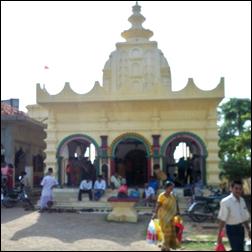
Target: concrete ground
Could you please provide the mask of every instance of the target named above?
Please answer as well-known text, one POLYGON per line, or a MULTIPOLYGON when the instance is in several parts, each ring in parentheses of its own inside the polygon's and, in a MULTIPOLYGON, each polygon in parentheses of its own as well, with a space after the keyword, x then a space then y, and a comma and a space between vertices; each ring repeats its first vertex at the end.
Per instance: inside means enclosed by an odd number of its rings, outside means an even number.
MULTIPOLYGON (((143 215, 139 217, 139 223, 122 223, 106 222, 106 214, 84 213, 44 213, 25 211, 21 208, 1 208, 1 251, 61 251, 59 250, 68 251, 161 251, 156 245, 148 244, 145 239, 146 231, 150 216, 143 215)), ((216 240, 216 224, 210 225, 209 229, 201 228, 203 226, 185 221, 185 231, 184 236, 185 240, 196 239, 207 240, 211 239, 216 240)), ((202 244, 202 252, 204 249, 204 244, 202 244)))
POLYGON ((42 213, 25 211, 21 208, 13 208, 9 209, 1 208, 1 251, 58 251, 62 250, 79 251, 127 251, 141 250, 154 251, 159 249, 156 246, 147 244, 144 238, 144 234, 148 220, 146 217, 140 217, 138 224, 124 223, 113 223, 105 221, 105 215, 101 214, 94 214, 86 213, 82 214, 74 213, 42 213))

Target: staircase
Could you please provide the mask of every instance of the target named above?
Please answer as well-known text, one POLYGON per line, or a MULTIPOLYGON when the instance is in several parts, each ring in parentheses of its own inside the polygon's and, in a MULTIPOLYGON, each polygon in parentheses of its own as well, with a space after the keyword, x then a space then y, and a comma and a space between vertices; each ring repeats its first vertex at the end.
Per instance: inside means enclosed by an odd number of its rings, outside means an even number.
POLYGON ((53 192, 54 208, 63 209, 73 209, 77 210, 88 209, 93 208, 91 209, 96 209, 111 210, 111 206, 110 205, 107 201, 108 198, 112 196, 116 196, 117 194, 116 190, 107 189, 104 196, 103 195, 99 201, 90 201, 88 197, 88 194, 82 194, 82 201, 78 201, 78 195, 79 189, 77 188, 57 188, 53 190, 53 192))
MULTIPOLYGON (((54 203, 53 207, 54 209, 75 210, 81 210, 86 211, 90 210, 100 212, 108 212, 112 210, 111 204, 107 201, 109 197, 117 196, 117 190, 107 189, 105 193, 99 201, 90 201, 87 194, 82 194, 82 201, 78 201, 78 196, 79 188, 54 188, 53 191, 53 199, 54 203)), ((179 201, 180 214, 184 213, 184 212, 187 207, 188 201, 191 197, 183 197, 183 189, 175 188, 174 192, 179 201)), ((136 203, 135 207, 138 213, 145 214, 151 214, 153 210, 153 207, 148 207, 144 206, 140 203, 136 203)), ((141 196, 143 192, 143 189, 139 188, 141 196)), ((162 192, 164 190, 158 190, 158 194, 162 192)), ((39 201, 36 206, 39 207, 39 201)), ((131 188, 128 192, 130 193, 131 188)))

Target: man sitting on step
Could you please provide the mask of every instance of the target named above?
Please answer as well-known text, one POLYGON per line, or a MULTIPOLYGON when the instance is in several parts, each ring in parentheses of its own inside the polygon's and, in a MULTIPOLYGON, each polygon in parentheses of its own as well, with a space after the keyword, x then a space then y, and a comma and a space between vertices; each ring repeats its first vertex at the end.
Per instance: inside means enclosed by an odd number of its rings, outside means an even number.
POLYGON ((155 196, 155 192, 153 188, 147 183, 145 183, 144 186, 145 189, 144 190, 143 196, 144 200, 144 205, 149 207, 150 206, 154 206, 155 204, 156 197, 155 196))
POLYGON ((88 177, 87 179, 82 180, 79 187, 78 200, 81 201, 82 199, 82 193, 88 193, 90 202, 92 199, 92 179, 91 181, 88 177))
POLYGON ((111 185, 111 187, 114 191, 114 189, 117 189, 121 186, 122 182, 121 184, 122 180, 121 182, 121 176, 119 176, 119 175, 116 171, 111 177, 110 181, 111 185))
POLYGON ((97 201, 105 194, 106 187, 106 183, 102 176, 103 175, 99 175, 97 180, 95 181, 94 188, 94 200, 97 201))

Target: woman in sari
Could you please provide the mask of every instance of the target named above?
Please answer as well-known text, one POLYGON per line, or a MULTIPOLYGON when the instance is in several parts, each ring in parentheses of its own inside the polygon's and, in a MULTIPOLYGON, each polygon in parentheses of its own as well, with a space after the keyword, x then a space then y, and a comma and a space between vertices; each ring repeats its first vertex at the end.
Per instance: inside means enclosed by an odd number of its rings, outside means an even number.
POLYGON ((158 198, 157 203, 152 219, 158 218, 162 233, 164 238, 161 251, 170 251, 170 248, 175 249, 176 247, 176 233, 175 226, 173 222, 173 218, 176 214, 178 209, 177 208, 176 198, 175 197, 172 193, 173 187, 174 189, 174 185, 172 182, 168 181, 164 184, 165 191, 160 194, 158 198))

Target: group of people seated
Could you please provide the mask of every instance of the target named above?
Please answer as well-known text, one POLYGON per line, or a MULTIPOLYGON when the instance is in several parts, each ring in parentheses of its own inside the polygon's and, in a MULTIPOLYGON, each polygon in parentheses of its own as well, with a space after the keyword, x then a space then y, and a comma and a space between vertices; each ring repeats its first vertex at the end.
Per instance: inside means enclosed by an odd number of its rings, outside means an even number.
MULTIPOLYGON (((182 186, 177 184, 177 180, 173 178, 168 174, 166 174, 161 170, 159 165, 154 165, 154 176, 151 177, 148 182, 144 184, 144 190, 141 196, 140 190, 136 186, 132 189, 128 190, 127 182, 125 178, 122 177, 116 172, 111 176, 110 181, 110 186, 112 190, 117 190, 117 198, 127 198, 129 197, 134 198, 138 198, 140 202, 143 202, 145 206, 150 206, 154 205, 157 198, 157 194, 158 190, 167 179, 174 182, 176 186, 182 186)), ((102 175, 99 175, 93 186, 93 181, 89 178, 82 180, 80 184, 79 189, 78 200, 81 201, 83 193, 87 193, 90 201, 94 200, 97 201, 105 194, 106 184, 105 180, 102 175)), ((202 185, 201 181, 202 180, 198 179, 194 186, 201 189, 202 185)))
MULTIPOLYGON (((133 198, 137 198, 141 201, 147 206, 151 205, 155 203, 157 191, 159 187, 158 181, 152 176, 149 182, 144 184, 144 191, 142 196, 138 188, 139 187, 135 187, 128 192, 128 188, 126 179, 121 177, 117 172, 111 176, 110 181, 110 185, 113 190, 117 190, 117 198, 126 198, 130 197, 133 198)), ((105 194, 106 186, 106 182, 100 174, 94 184, 90 178, 82 180, 79 187, 78 200, 82 202, 82 194, 88 194, 90 201, 94 200, 97 201, 105 194)))
POLYGON ((99 175, 97 179, 94 184, 94 186, 92 180, 89 178, 82 180, 79 187, 78 200, 81 201, 82 199, 82 194, 88 193, 87 194, 89 195, 89 199, 90 201, 93 200, 98 201, 105 193, 106 187, 106 183, 102 176, 103 175, 99 175))
POLYGON ((118 191, 117 197, 120 198, 126 198, 130 197, 133 198, 137 198, 145 204, 143 205, 149 206, 155 204, 156 197, 157 191, 159 187, 159 182, 154 177, 154 176, 150 178, 149 182, 144 184, 144 191, 142 197, 138 187, 134 187, 134 188, 130 190, 130 193, 128 193, 128 188, 127 183, 125 178, 123 178, 116 173, 115 174, 111 176, 111 181, 110 179, 112 189, 117 189, 118 191))

